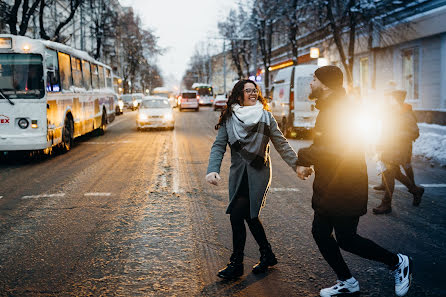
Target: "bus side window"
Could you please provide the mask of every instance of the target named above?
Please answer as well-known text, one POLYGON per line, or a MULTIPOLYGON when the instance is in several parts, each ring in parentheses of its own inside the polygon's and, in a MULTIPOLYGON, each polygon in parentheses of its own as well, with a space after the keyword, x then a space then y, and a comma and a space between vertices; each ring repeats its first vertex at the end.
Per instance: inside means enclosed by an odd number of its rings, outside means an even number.
POLYGON ((59 92, 60 90, 59 72, 58 59, 57 52, 49 49, 46 49, 45 54, 46 72, 46 88, 47 92, 59 92))
POLYGON ((83 87, 82 77, 81 60, 77 58, 73 57, 71 57, 72 74, 73 78, 73 85, 77 87, 83 87))
POLYGON ((83 77, 84 87, 86 90, 90 90, 91 88, 91 79, 90 68, 90 64, 88 61, 82 60, 82 69, 83 77))
POLYGON ((104 72, 104 68, 102 66, 98 66, 99 78, 99 82, 100 88, 105 88, 105 83, 104 72))
POLYGON ((107 69, 106 67, 106 81, 107 85, 106 87, 113 89, 112 78, 110 69, 107 69))
POLYGON ((69 90, 72 84, 71 69, 70 60, 70 56, 67 54, 59 52, 58 54, 59 62, 59 68, 61 84, 62 86, 62 90, 69 90))
POLYGON ((95 64, 91 64, 91 69, 92 85, 93 89, 98 89, 99 87, 99 81, 98 66, 95 64))

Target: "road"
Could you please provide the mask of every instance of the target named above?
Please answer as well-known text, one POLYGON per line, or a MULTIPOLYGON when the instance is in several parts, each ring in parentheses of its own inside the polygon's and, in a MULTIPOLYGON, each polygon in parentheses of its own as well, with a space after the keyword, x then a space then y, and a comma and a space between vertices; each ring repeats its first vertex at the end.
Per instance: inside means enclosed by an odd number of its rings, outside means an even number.
MULTIPOLYGON (((232 248, 229 217, 225 214, 229 168, 229 148, 222 165, 222 183, 217 187, 206 184, 204 180, 210 148, 217 132, 213 128, 220 114, 208 108, 201 108, 199 112, 176 112, 176 128, 172 131, 137 131, 135 124, 136 112, 127 112, 109 126, 105 135, 99 137, 87 136, 77 140, 73 149, 65 154, 19 162, 6 159, 0 165, 0 296, 317 296, 320 289, 335 282, 336 277, 322 258, 311 236, 312 211, 311 206, 311 181, 301 181, 281 159, 276 151, 272 149, 273 179, 266 205, 260 216, 279 263, 265 275, 257 276, 250 273, 259 256, 258 249, 250 233, 246 244, 245 275, 237 281, 221 281, 215 273, 227 263, 232 248)), ((368 212, 360 221, 359 233, 394 251, 403 252, 413 257, 415 265, 413 285, 407 296, 446 296, 446 286, 442 272, 446 269, 446 226, 445 222, 446 196, 446 170, 417 159, 414 164, 417 181, 428 186, 421 207, 412 207, 410 194, 400 187, 396 190, 392 215, 374 216, 370 210, 378 204, 382 193, 370 190, 368 212)), ((393 296, 393 277, 383 265, 343 253, 354 275, 360 282, 362 296, 393 296)), ((369 170, 371 187, 380 181, 371 164, 369 170)), ((310 141, 289 140, 294 148, 310 145, 310 141)))

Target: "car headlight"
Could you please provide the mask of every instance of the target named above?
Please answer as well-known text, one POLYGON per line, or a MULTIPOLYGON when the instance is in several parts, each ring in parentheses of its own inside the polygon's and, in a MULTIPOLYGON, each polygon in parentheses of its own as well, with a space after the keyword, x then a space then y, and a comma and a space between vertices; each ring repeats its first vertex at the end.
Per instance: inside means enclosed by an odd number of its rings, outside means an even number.
POLYGON ((140 121, 144 121, 148 120, 148 116, 145 114, 139 114, 138 118, 139 118, 140 121))
POLYGON ((124 105, 123 101, 118 101, 118 105, 120 109, 122 109, 124 105))
POLYGON ((173 120, 173 116, 170 112, 169 114, 165 114, 164 116, 164 120, 168 121, 172 121, 173 120))
POLYGON ((138 101, 134 100, 136 101, 133 101, 133 106, 136 107, 138 106, 138 101))

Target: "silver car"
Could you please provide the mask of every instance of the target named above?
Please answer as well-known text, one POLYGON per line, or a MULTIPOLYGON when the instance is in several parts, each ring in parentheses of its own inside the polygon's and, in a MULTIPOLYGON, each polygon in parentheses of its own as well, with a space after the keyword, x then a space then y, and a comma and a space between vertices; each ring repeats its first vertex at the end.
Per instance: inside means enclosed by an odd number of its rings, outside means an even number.
POLYGON ((169 103, 168 99, 160 97, 152 96, 147 96, 142 99, 138 112, 137 118, 136 122, 138 130, 148 128, 169 128, 173 130, 175 122, 174 116, 173 109, 169 103))

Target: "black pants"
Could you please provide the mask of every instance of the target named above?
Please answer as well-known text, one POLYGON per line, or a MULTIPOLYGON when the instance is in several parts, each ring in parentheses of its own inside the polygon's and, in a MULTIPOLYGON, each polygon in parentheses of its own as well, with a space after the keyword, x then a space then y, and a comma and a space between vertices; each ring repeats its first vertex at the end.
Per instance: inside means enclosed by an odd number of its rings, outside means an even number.
POLYGON ((385 264, 392 268, 399 263, 397 255, 386 250, 370 240, 362 237, 357 234, 357 228, 360 217, 339 217, 325 216, 315 213, 313 222, 312 231, 313 236, 320 251, 324 258, 335 272, 339 280, 345 280, 351 278, 352 276, 340 252, 340 248, 364 258, 380 262, 385 264), (332 236, 333 228, 336 235, 336 239, 332 236))
POLYGON ((268 248, 268 243, 264 229, 262 224, 258 217, 250 219, 250 211, 249 192, 247 176, 245 171, 241 186, 233 203, 230 215, 230 219, 231 223, 233 240, 233 252, 238 254, 243 253, 246 240, 246 230, 244 221, 246 221, 253 236, 260 248, 268 248))
POLYGON ((386 169, 383 173, 382 179, 385 190, 385 194, 383 200, 385 202, 390 203, 392 199, 393 194, 395 185, 395 179, 399 181, 408 188, 410 193, 414 193, 417 187, 415 184, 413 171, 412 167, 410 163, 407 164, 403 167, 407 175, 407 176, 402 173, 399 165, 389 164, 386 163, 386 169))

